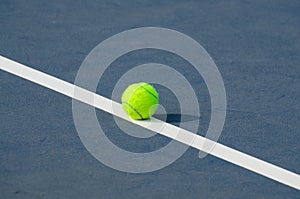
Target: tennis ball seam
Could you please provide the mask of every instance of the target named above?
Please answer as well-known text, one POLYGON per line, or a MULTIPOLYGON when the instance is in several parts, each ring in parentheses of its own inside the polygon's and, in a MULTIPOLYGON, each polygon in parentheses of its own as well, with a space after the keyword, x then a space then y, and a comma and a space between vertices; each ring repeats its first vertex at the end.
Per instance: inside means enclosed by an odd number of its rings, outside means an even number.
POLYGON ((153 96, 154 98, 158 99, 158 97, 150 91, 143 86, 139 86, 141 87, 147 92, 153 96))
POLYGON ((144 117, 143 119, 142 114, 139 113, 136 108, 135 108, 130 104, 126 102, 122 102, 122 103, 127 105, 133 110, 140 116, 141 120, 144 120, 144 117))

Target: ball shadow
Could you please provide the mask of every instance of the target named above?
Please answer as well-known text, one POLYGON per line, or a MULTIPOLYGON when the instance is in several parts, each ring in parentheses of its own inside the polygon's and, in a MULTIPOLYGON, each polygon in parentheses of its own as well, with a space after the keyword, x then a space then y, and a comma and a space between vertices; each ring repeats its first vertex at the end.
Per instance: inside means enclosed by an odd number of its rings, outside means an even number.
POLYGON ((197 116, 185 114, 156 114, 152 116, 155 117, 155 118, 160 120, 165 121, 168 123, 172 123, 170 124, 176 123, 192 121, 198 120, 201 119, 197 116))

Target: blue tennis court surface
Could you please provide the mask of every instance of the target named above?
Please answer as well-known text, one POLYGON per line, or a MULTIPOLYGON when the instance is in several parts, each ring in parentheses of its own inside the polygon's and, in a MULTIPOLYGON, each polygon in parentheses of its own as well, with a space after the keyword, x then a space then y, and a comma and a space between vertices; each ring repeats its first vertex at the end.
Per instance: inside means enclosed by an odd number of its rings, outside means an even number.
MULTIPOLYGON (((160 27, 175 30, 185 34, 201 44, 214 60, 222 77, 226 91, 227 103, 227 114, 223 130, 218 142, 298 174, 300 173, 300 55, 300 3, 296 1, 160 1, 5 1, 0 1, 0 55, 73 84, 79 69, 83 61, 95 46, 106 39, 123 31, 144 27, 160 27)), ((199 150, 190 148, 178 159, 171 164, 156 171, 137 174, 115 170, 95 159, 81 141, 73 118, 72 99, 31 82, 1 70, 0 77, 0 198, 186 198, 300 198, 298 190, 210 155, 202 159, 198 157, 199 150)), ((97 93, 111 99, 114 87, 123 74, 136 66, 147 63, 159 63, 172 67, 183 75, 194 89, 200 108, 200 118, 193 113, 180 114, 180 104, 174 93, 168 88, 155 84, 160 96, 160 100, 167 114, 157 114, 156 117, 178 126, 180 122, 199 121, 198 134, 204 136, 209 127, 211 112, 211 101, 208 89, 203 79, 187 61, 172 53, 153 49, 144 49, 131 52, 116 59, 103 74, 97 86, 97 93)), ((157 150, 169 143, 171 139, 158 135, 142 139, 127 135, 116 123, 111 114, 97 109, 96 114, 99 122, 110 141, 124 150, 139 153, 145 153, 157 150)), ((120 120, 123 126, 132 125, 120 120)), ((137 127, 134 135, 138 134, 141 128, 137 127)))

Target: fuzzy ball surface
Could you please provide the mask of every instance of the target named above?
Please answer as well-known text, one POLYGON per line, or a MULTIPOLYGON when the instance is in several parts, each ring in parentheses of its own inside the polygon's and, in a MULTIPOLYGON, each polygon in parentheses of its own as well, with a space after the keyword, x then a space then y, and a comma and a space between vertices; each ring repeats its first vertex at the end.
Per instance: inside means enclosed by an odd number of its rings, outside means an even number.
POLYGON ((144 82, 140 82, 140 83, 131 84, 131 85, 127 87, 123 93, 122 98, 122 107, 127 114, 133 119, 138 120, 143 120, 148 119, 155 113, 159 103, 159 99, 158 94, 154 87, 149 84, 144 82))

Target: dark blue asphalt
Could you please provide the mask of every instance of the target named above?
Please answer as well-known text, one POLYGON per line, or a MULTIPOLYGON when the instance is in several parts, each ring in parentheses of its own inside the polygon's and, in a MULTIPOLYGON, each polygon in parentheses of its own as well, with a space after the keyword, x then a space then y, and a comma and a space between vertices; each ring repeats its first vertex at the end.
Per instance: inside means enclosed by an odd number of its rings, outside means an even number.
MULTIPOLYGON (((227 93, 228 109, 225 126, 219 142, 292 171, 300 173, 300 30, 300 2, 296 0, 212 1, 82 1, 17 1, 1 0, 0 5, 0 54, 39 70, 73 83, 78 69, 86 56, 98 43, 111 36, 125 30, 140 27, 154 26, 169 28, 185 33, 203 45, 213 58, 222 75, 227 93)), ((64 96, 0 70, 0 198, 103 198, 107 199, 128 198, 252 198, 293 199, 300 198, 299 191, 286 186, 211 156, 198 160, 198 150, 190 149, 176 162, 162 170, 145 174, 133 174, 116 171, 100 163, 89 154, 81 142, 75 128, 72 115, 72 100, 64 96)), ((131 53, 119 59, 108 70, 99 83, 98 93, 110 97, 115 81, 130 67, 151 61, 173 66, 185 74, 197 92, 202 112, 199 133, 203 134, 208 126, 210 114, 208 92, 202 79, 183 61, 172 55, 152 50, 131 53)), ((121 146, 133 151, 142 152, 157 147, 144 142, 138 143, 126 137, 122 138, 121 131, 117 129, 109 114, 98 112, 110 133, 110 139, 121 146)), ((161 96, 173 96, 165 89, 161 88, 161 96)), ((169 108, 175 110, 178 102, 175 100, 169 108)), ((178 118, 168 118, 175 123, 178 118)))

